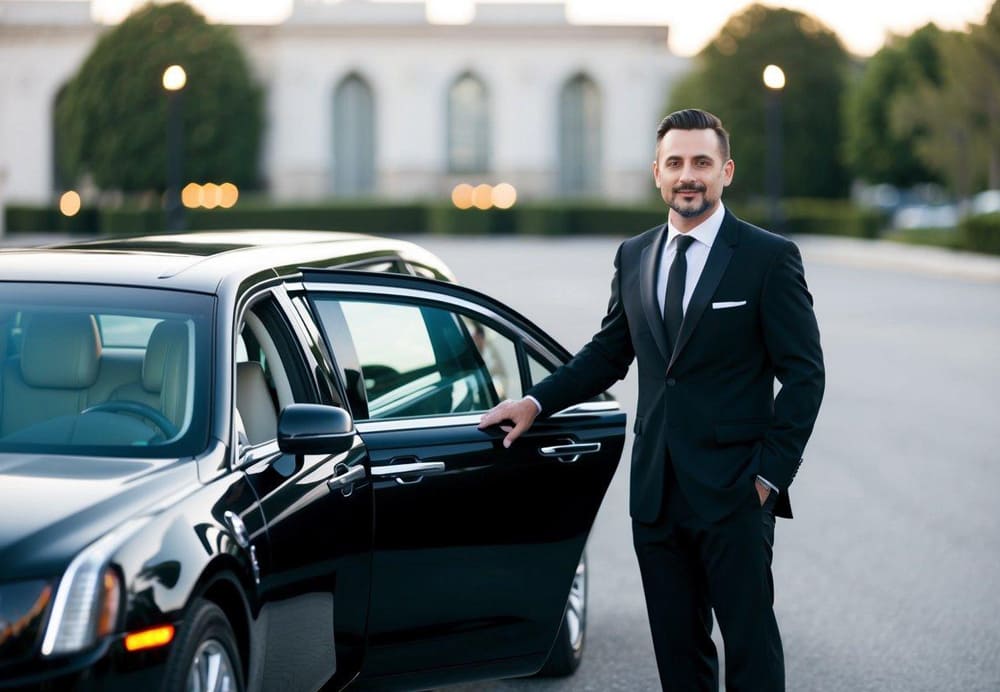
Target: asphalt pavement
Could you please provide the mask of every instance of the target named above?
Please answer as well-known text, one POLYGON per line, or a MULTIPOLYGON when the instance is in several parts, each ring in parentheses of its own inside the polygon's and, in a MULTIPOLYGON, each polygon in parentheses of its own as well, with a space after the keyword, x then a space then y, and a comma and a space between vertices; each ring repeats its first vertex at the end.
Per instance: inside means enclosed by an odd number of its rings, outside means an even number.
MULTIPOLYGON (((858 240, 809 237, 799 239, 820 325, 827 367, 827 390, 820 416, 792 491, 795 520, 778 520, 775 551, 776 610, 784 641, 788 691, 849 692, 1000 691, 1000 351, 1000 258, 858 240)), ((544 327, 572 351, 583 345, 598 325, 606 305, 614 252, 621 239, 445 238, 422 236, 414 239, 445 259, 463 282, 499 298, 544 327)), ((658 685, 627 512, 628 447, 590 538, 590 607, 585 660, 571 679, 486 682, 448 688, 454 692, 505 690, 522 692, 656 690, 658 685)), ((636 390, 634 372, 612 390, 632 417, 636 390)))

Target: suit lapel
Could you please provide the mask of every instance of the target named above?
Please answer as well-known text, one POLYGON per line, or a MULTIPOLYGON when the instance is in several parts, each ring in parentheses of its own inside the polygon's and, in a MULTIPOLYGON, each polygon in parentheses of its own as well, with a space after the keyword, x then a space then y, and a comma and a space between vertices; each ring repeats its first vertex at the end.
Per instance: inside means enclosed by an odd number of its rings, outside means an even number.
POLYGON ((646 246, 641 255, 639 280, 642 308, 649 325, 652 336, 665 361, 669 361, 669 352, 662 314, 656 293, 658 274, 663 247, 667 236, 667 225, 663 224, 650 243, 646 246))
POLYGON ((684 315, 673 352, 669 361, 668 372, 675 362, 692 334, 716 290, 724 274, 731 259, 738 240, 739 230, 737 219, 727 210, 722 224, 684 315))

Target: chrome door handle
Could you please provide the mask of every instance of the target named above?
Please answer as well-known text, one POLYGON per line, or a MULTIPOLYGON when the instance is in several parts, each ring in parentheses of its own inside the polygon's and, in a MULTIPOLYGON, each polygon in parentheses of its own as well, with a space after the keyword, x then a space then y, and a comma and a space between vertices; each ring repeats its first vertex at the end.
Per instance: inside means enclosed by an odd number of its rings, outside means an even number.
POLYGON ((371 470, 373 478, 395 478, 396 482, 402 485, 416 483, 422 480, 423 476, 441 473, 445 472, 445 463, 441 461, 434 461, 430 462, 416 462, 400 464, 394 464, 379 466, 373 466, 371 470))
MULTIPOLYGON (((357 465, 341 474, 329 479, 326 483, 331 490, 342 489, 344 496, 350 496, 353 492, 353 484, 364 480, 365 476, 365 469, 363 465, 357 465)), ((344 466, 338 465, 338 469, 344 466)))
POLYGON ((597 442, 589 443, 575 443, 543 447, 539 449, 541 455, 547 457, 557 457, 561 462, 568 463, 575 463, 582 455, 596 453, 601 450, 601 443, 597 442))

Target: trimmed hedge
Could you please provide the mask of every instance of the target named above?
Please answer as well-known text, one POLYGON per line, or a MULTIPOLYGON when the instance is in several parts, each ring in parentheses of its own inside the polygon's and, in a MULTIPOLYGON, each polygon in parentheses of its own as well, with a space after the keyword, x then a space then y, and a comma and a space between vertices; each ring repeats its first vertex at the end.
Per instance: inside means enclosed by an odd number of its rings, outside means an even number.
MULTIPOLYGON (((218 230, 256 228, 354 231, 378 234, 426 232, 453 235, 519 234, 542 235, 606 235, 629 236, 665 222, 666 208, 660 201, 631 206, 607 204, 593 201, 526 202, 507 210, 459 210, 450 205, 436 202, 378 203, 373 201, 285 206, 272 205, 252 198, 232 209, 186 210, 186 225, 189 230, 218 230)), ((69 220, 50 207, 9 206, 7 210, 7 227, 10 231, 48 232, 62 230, 111 236, 125 236, 160 233, 166 229, 162 209, 127 207, 103 210, 87 209, 69 220)), ((779 231, 787 233, 814 233, 876 238, 885 221, 880 214, 855 208, 848 201, 800 199, 790 199, 783 204, 785 223, 779 231)), ((733 211, 749 221, 770 229, 766 207, 760 204, 732 204, 733 211)), ((977 225, 973 231, 979 247, 988 242, 977 225)))
POLYGON ((57 207, 42 207, 22 205, 10 205, 5 208, 5 221, 4 228, 7 233, 36 233, 63 232, 71 234, 97 234, 100 230, 100 210, 91 207, 83 208, 75 215, 71 217, 64 216, 57 207))
POLYGON ((960 225, 960 234, 962 238, 962 246, 966 249, 978 252, 1000 255, 1000 212, 966 218, 960 225))
POLYGON ((783 200, 782 205, 783 222, 780 228, 774 228, 766 206, 760 203, 745 205, 736 205, 734 212, 748 221, 764 228, 785 234, 810 234, 844 236, 863 238, 877 238, 887 222, 887 217, 880 212, 860 208, 845 200, 797 198, 783 200))

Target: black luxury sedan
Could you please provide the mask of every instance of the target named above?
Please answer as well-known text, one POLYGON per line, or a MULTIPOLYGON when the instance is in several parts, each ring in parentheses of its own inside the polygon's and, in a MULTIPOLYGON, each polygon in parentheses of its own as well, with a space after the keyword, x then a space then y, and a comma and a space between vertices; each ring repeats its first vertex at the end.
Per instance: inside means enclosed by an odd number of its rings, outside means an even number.
POLYGON ((501 430, 478 430, 480 414, 504 398, 514 398, 569 357, 564 349, 517 313, 477 292, 458 286, 443 262, 413 244, 353 234, 251 231, 106 240, 0 253, 0 689, 141 691, 416 689, 478 679, 573 672, 582 654, 586 608, 585 542, 624 446, 625 415, 606 394, 540 422, 508 451, 501 430))

